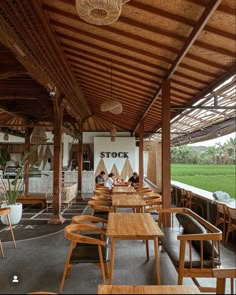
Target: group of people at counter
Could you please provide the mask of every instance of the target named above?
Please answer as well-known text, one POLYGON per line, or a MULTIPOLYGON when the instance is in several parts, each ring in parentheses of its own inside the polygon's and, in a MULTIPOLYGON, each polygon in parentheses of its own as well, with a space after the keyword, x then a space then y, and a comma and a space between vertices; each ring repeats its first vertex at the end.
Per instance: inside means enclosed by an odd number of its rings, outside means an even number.
MULTIPOLYGON (((114 173, 112 173, 112 172, 108 174, 108 177, 105 177, 106 173, 103 171, 101 171, 99 175, 96 176, 95 181, 96 184, 102 184, 110 189, 112 189, 112 187, 116 180, 115 177, 114 173)), ((134 186, 138 184, 139 182, 139 177, 137 172, 134 172, 132 176, 128 179, 128 183, 132 186, 134 186)), ((121 182, 123 182, 122 179, 121 182)))

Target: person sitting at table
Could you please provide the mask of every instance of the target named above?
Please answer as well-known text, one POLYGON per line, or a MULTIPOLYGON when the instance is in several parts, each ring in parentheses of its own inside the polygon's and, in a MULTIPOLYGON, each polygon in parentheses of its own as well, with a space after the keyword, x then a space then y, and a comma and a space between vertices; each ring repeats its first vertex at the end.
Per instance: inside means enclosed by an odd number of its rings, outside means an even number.
POLYGON ((113 173, 112 172, 108 174, 108 178, 106 180, 104 184, 104 186, 109 188, 111 191, 114 181, 115 178, 113 173))
POLYGON ((104 184, 105 180, 105 172, 103 171, 101 171, 99 175, 96 176, 95 181, 96 185, 100 185, 104 184))
POLYGON ((131 186, 134 186, 138 184, 139 182, 139 177, 137 172, 134 172, 132 176, 129 178, 129 182, 131 183, 131 186))

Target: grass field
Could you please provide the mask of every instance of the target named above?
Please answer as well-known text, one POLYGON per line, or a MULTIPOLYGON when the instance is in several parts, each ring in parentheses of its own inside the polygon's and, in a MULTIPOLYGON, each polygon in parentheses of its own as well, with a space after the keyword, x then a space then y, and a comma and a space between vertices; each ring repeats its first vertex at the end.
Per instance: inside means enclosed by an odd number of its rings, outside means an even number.
POLYGON ((197 187, 211 192, 218 191, 223 191, 228 193, 231 197, 236 199, 236 175, 235 177, 236 170, 235 165, 201 165, 193 164, 195 165, 181 164, 171 164, 171 179, 197 187))

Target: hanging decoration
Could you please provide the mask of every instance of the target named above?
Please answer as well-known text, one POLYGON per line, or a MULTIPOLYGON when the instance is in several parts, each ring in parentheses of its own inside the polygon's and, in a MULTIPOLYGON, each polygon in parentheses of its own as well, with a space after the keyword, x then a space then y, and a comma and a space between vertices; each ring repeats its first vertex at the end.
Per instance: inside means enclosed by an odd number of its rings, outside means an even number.
POLYGON ((32 144, 36 144, 47 139, 46 134, 44 128, 40 127, 35 127, 32 133, 31 138, 31 142, 32 144))
POLYGON ((115 142, 116 138, 116 128, 113 124, 110 130, 111 140, 111 142, 115 142))
POLYGON ((106 100, 100 107, 101 111, 106 112, 108 111, 116 115, 121 114, 123 110, 123 108, 122 104, 118 101, 113 99, 112 96, 113 96, 112 89, 112 62, 111 64, 111 87, 110 85, 111 93, 111 98, 110 100, 106 100))
POLYGON ((117 21, 121 13, 122 7, 122 5, 126 4, 129 0, 76 0, 76 8, 77 12, 81 19, 82 19, 88 23, 95 25, 108 25, 112 24, 117 21))
POLYGON ((8 133, 5 133, 3 139, 5 140, 3 141, 8 141, 9 140, 9 136, 8 133))

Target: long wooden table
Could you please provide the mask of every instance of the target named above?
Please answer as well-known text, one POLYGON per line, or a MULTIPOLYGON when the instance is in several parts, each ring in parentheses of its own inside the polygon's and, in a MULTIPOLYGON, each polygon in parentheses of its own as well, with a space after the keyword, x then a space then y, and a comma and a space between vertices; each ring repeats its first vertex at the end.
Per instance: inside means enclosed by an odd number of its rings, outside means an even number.
POLYGON ((134 187, 130 186, 131 187, 125 186, 114 186, 112 189, 112 195, 123 194, 129 194, 127 195, 133 194, 137 194, 137 193, 134 187))
POLYGON ((115 247, 115 240, 146 240, 146 248, 147 260, 149 259, 149 255, 148 240, 154 240, 155 263, 157 279, 157 283, 160 284, 161 281, 160 276, 159 253, 159 249, 158 238, 164 236, 163 232, 161 230, 155 222, 150 213, 109 213, 106 236, 111 238, 111 246, 110 269, 109 284, 112 284, 114 267, 115 247))
POLYGON ((96 294, 200 294, 199 290, 196 286, 192 285, 99 285, 98 288, 98 293, 96 294))
POLYGON ((119 195, 112 195, 112 205, 114 209, 114 212, 116 212, 117 208, 127 208, 138 209, 141 211, 139 212, 144 212, 144 208, 146 204, 146 203, 142 198, 140 195, 136 194, 129 195, 121 194, 119 195))

